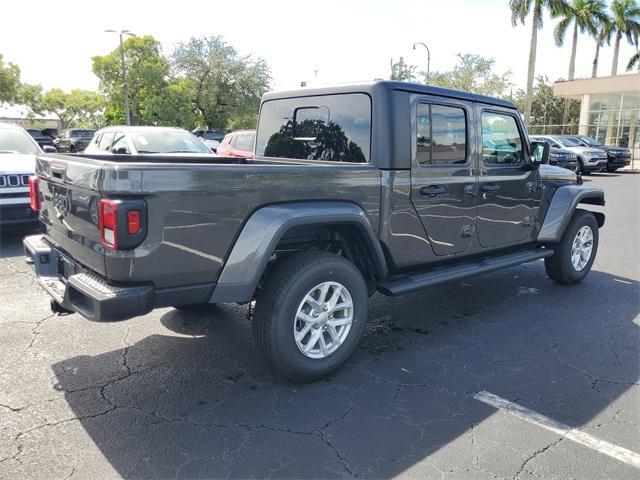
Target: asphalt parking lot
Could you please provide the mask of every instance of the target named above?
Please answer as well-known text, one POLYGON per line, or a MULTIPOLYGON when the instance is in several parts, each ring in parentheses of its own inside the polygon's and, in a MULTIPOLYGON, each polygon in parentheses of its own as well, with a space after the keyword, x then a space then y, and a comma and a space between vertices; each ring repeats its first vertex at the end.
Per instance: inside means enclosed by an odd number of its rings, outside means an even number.
POLYGON ((586 180, 605 189, 607 219, 594 269, 582 284, 572 287, 558 286, 546 278, 542 261, 395 299, 374 296, 365 337, 346 367, 327 381, 302 386, 289 384, 269 372, 254 348, 246 307, 225 304, 201 313, 184 315, 173 309, 160 309, 146 316, 114 324, 91 323, 76 315, 52 316, 48 301, 21 257, 20 235, 4 233, 0 248, 0 478, 252 478, 387 478, 397 476, 418 478, 638 478, 640 443, 640 243, 640 174, 601 174, 586 180), (500 398, 514 403, 487 404, 487 399, 500 398))

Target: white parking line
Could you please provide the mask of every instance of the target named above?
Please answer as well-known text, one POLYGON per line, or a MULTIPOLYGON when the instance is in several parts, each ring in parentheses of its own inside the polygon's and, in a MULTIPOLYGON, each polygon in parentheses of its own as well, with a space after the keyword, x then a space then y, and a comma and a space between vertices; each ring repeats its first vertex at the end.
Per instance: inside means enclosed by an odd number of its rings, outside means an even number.
POLYGON ((481 391, 473 395, 475 399, 523 419, 529 422, 551 431, 563 437, 588 447, 594 450, 640 469, 640 454, 635 452, 599 439, 593 436, 575 429, 529 409, 512 402, 486 391, 481 391))

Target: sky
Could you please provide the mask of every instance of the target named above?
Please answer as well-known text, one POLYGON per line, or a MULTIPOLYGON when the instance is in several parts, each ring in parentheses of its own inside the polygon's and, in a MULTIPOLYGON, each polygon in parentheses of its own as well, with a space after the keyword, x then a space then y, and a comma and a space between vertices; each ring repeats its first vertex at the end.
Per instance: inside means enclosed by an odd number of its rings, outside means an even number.
MULTIPOLYGON (((42 85, 46 89, 57 87, 67 90, 74 88, 98 89, 98 81, 91 71, 91 57, 108 53, 117 46, 117 35, 103 32, 107 29, 127 29, 139 35, 151 34, 162 43, 163 52, 168 56, 179 42, 186 42, 192 36, 221 35, 242 54, 265 58, 271 68, 274 90, 299 87, 301 81, 319 84, 365 81, 377 78, 388 78, 390 59, 403 56, 405 61, 426 70, 426 51, 421 47, 412 51, 413 42, 425 42, 431 50, 431 71, 452 69, 458 53, 473 53, 495 59, 497 72, 511 71, 514 88, 525 88, 531 24, 512 28, 507 0, 360 0, 284 1, 270 0, 181 1, 113 0, 102 2, 59 0, 53 8, 50 1, 31 0, 27 2, 8 0, 3 6, 3 19, 0 31, 0 54, 21 68, 23 81, 42 85)), ((539 32, 536 74, 546 74, 550 80, 566 78, 570 53, 570 34, 563 48, 555 47, 553 40, 554 21, 546 17, 543 30, 539 32)), ((576 77, 590 76, 595 44, 588 36, 580 35, 578 43, 576 77)), ((602 49, 599 75, 610 75, 613 47, 602 49)), ((622 74, 634 48, 624 43, 621 50, 618 72, 622 74)))

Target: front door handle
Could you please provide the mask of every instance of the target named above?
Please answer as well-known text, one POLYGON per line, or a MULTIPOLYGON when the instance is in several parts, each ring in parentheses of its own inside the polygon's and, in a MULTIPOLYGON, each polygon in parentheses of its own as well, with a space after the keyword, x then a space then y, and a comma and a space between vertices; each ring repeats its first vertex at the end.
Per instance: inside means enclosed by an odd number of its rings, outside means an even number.
POLYGON ((432 185, 428 186, 425 186, 420 189, 421 196, 422 195, 433 197, 437 195, 446 193, 447 190, 445 186, 437 185, 432 185))
POLYGON ((481 185, 481 190, 484 192, 491 193, 495 192, 499 190, 500 186, 492 183, 488 183, 490 184, 485 184, 481 185))

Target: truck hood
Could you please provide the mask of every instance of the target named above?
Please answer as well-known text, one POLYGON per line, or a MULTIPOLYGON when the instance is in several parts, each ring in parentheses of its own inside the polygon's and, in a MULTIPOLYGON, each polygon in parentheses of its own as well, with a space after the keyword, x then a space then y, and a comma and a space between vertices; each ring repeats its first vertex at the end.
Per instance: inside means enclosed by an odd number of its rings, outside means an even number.
POLYGON ((549 181, 565 183, 577 183, 577 175, 570 170, 563 168, 551 165, 546 164, 542 164, 539 168, 539 172, 541 177, 543 181, 549 181))
POLYGON ((35 171, 35 160, 36 156, 31 154, 15 154, 0 154, 0 173, 27 174, 33 174, 35 171))

